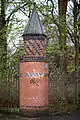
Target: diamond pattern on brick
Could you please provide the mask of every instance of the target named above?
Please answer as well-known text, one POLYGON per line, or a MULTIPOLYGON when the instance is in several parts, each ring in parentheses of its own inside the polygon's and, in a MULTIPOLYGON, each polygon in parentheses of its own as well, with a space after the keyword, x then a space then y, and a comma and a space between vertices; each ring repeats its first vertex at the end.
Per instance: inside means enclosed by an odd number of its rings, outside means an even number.
POLYGON ((29 40, 25 42, 24 47, 24 52, 25 56, 30 56, 34 55, 39 56, 44 56, 44 40, 42 43, 42 40, 29 40))

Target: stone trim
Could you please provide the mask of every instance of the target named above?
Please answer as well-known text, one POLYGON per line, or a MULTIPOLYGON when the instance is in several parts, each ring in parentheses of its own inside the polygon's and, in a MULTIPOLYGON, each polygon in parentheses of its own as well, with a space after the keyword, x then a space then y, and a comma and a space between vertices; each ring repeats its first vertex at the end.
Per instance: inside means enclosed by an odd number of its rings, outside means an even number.
POLYGON ((42 34, 44 35, 37 34, 33 35, 35 34, 28 34, 26 35, 22 35, 25 41, 26 40, 31 40, 29 39, 36 40, 45 40, 46 36, 47 35, 42 34))
POLYGON ((20 106, 20 108, 41 108, 48 107, 48 105, 43 105, 45 106, 20 106))
POLYGON ((40 57, 33 56, 29 56, 27 57, 20 57, 20 62, 46 62, 46 57, 44 56, 38 56, 40 57))

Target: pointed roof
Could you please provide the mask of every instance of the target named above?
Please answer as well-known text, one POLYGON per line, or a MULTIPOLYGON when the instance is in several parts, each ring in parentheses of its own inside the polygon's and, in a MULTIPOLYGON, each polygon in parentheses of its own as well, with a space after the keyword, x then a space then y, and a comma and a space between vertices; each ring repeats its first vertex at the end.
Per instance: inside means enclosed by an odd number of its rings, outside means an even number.
POLYGON ((42 24, 40 21, 36 8, 36 3, 34 3, 34 7, 32 13, 32 14, 28 22, 28 23, 25 28, 24 31, 23 35, 32 34, 39 34, 43 35, 43 31, 42 24))

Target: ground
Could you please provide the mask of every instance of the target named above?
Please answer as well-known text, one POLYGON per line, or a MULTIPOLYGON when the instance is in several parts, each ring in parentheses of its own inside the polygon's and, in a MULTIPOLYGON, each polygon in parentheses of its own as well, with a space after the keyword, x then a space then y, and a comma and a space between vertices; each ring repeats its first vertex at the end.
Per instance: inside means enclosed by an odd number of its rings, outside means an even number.
POLYGON ((31 118, 27 118, 21 117, 18 115, 10 115, 4 114, 0 114, 0 120, 80 120, 80 111, 76 111, 76 112, 68 114, 63 114, 59 115, 61 114, 56 114, 56 116, 53 112, 49 117, 50 118, 43 117, 31 118))

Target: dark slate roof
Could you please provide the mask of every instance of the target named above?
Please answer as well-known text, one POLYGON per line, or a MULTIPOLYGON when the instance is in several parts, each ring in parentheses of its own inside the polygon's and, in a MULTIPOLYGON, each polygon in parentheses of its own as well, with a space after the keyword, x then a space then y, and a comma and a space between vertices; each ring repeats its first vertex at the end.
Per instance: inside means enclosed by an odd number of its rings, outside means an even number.
POLYGON ((43 34, 43 30, 41 21, 40 20, 36 9, 36 5, 34 3, 34 7, 32 13, 32 14, 28 22, 28 23, 25 28, 24 31, 23 35, 32 34, 41 34, 42 35, 43 34))

